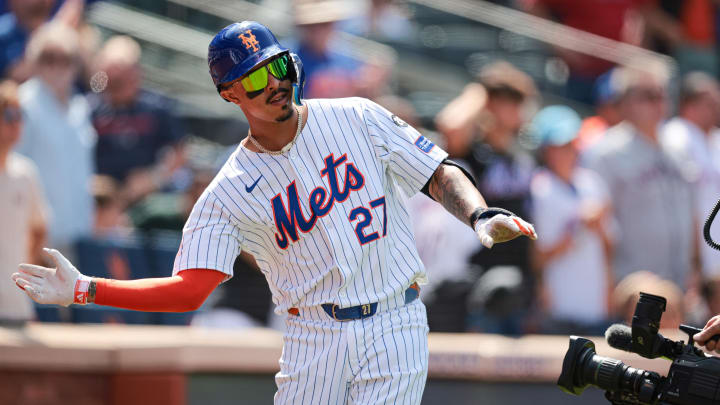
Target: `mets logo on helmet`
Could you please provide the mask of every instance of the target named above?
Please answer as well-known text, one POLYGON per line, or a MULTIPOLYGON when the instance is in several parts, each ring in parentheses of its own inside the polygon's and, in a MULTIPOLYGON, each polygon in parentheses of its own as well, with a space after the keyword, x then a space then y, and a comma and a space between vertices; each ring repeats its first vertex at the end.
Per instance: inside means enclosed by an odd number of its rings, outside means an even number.
POLYGON ((248 50, 252 48, 252 52, 256 52, 260 49, 258 47, 259 43, 254 35, 249 28, 245 33, 241 33, 237 36, 242 40, 243 44, 248 50), (246 33, 249 36, 245 36, 246 33))

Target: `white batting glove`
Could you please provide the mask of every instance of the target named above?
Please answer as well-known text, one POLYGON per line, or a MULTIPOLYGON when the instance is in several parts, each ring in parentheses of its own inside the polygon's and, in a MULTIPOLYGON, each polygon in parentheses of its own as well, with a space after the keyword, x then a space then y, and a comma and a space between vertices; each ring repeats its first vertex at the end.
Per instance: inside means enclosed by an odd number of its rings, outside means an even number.
POLYGON ((528 237, 533 240, 537 240, 537 235, 532 225, 519 217, 514 215, 509 215, 502 213, 498 213, 490 218, 479 219, 475 224, 474 229, 481 243, 487 248, 491 248, 496 243, 506 242, 523 235, 528 237))
POLYGON ((44 251, 51 257, 55 264, 56 268, 50 268, 29 264, 19 264, 17 273, 13 273, 11 277, 18 287, 22 289, 36 302, 42 304, 51 304, 67 306, 73 303, 85 303, 87 288, 84 288, 85 296, 77 297, 75 293, 78 286, 81 293, 85 284, 89 284, 90 278, 81 274, 70 261, 63 256, 58 250, 45 248, 44 251))

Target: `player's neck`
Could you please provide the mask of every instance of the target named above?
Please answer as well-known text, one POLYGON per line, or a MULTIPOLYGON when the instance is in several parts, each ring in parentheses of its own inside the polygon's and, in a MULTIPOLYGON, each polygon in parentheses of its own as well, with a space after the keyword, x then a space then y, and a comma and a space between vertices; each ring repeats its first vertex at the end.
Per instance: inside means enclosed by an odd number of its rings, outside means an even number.
MULTIPOLYGON (((251 136, 265 148, 271 151, 275 151, 280 150, 294 139, 297 131, 298 115, 297 111, 294 107, 292 115, 289 119, 282 122, 267 121, 259 120, 248 117, 251 136)), ((307 114, 307 110, 306 106, 296 106, 302 113, 302 118, 301 129, 306 121, 307 114)), ((243 146, 249 149, 257 152, 256 148, 251 142, 247 142, 247 137, 243 142, 243 146)))

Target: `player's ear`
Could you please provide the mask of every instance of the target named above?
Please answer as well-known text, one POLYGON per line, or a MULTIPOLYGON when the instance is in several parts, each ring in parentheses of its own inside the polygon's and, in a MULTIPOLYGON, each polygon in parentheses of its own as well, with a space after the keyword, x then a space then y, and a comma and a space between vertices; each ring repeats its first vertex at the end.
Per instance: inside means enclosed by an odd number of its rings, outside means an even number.
POLYGON ((234 103, 239 105, 240 101, 240 98, 233 92, 232 87, 230 88, 224 89, 220 91, 220 95, 225 101, 234 103))

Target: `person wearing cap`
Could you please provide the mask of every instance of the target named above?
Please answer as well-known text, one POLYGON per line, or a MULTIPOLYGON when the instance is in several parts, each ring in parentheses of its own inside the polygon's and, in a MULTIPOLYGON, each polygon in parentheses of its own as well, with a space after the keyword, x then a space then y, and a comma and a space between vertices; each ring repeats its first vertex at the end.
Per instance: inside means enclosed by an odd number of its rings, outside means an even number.
POLYGON ((541 301, 549 319, 545 323, 546 333, 602 333, 609 317, 609 296, 613 283, 610 260, 612 250, 610 197, 602 178, 592 171, 578 166, 577 134, 581 126, 581 118, 570 107, 556 105, 544 108, 532 120, 530 129, 540 142, 540 159, 543 164, 531 180, 532 218, 544 238, 534 245, 534 266, 538 275, 541 301))
POLYGON ((175 115, 173 102, 163 94, 143 88, 143 77, 140 64, 141 48, 135 40, 126 36, 114 36, 107 40, 97 57, 97 77, 107 77, 107 86, 98 88, 89 98, 93 124, 98 136, 95 152, 97 174, 109 176, 118 183, 118 192, 122 200, 121 205, 132 205, 148 195, 169 185, 173 176, 185 161, 185 133, 181 122, 175 115))
MULTIPOLYGON (((670 120, 663 126, 660 136, 660 142, 663 147, 676 162, 692 185, 696 196, 694 210, 698 219, 695 234, 702 235, 704 224, 703 219, 707 217, 720 197, 720 133, 717 126, 720 121, 720 84, 714 77, 702 72, 691 72, 683 77, 679 92, 678 115, 670 120)), ((705 243, 700 248, 700 267, 704 277, 720 277, 720 254, 705 243)), ((720 229, 714 226, 710 233, 716 241, 720 238, 720 229)))
POLYGON ((73 87, 80 68, 80 40, 75 30, 62 23, 54 21, 37 28, 30 40, 26 52, 26 60, 33 66, 34 76, 19 87, 19 101, 25 117, 22 136, 16 150, 32 160, 37 166, 40 179, 53 213, 48 222, 48 242, 72 253, 72 247, 77 240, 91 235, 95 208, 90 186, 95 164, 93 156, 97 135, 92 125, 90 107, 84 95, 75 93, 73 87))
MULTIPOLYGON (((468 84, 460 95, 443 108, 436 116, 435 123, 438 130, 445 138, 447 151, 452 158, 465 161, 476 179, 478 189, 489 204, 505 207, 521 216, 526 215, 530 180, 535 167, 535 160, 518 142, 520 130, 529 118, 524 112, 531 108, 537 98, 537 90, 531 77, 506 61, 495 61, 483 67, 473 82, 468 84)), ((529 270, 528 256, 529 244, 521 239, 511 243, 493 248, 493 252, 481 249, 472 261, 486 268, 501 265, 510 265, 520 267, 527 277, 529 270)))
POLYGON ((307 78, 305 93, 309 98, 333 98, 353 96, 359 96, 373 98, 382 92, 386 85, 389 70, 384 61, 366 61, 356 57, 336 41, 337 27, 339 23, 357 15, 361 11, 357 2, 338 0, 299 0, 294 3, 294 21, 299 35, 297 44, 291 46, 303 62, 303 68, 307 78))
POLYGON ((628 68, 620 68, 612 75, 620 96, 619 106, 623 121, 613 127, 592 147, 583 151, 583 164, 597 172, 607 184, 618 226, 617 240, 613 262, 614 276, 619 280, 640 269, 646 269, 685 288, 695 288, 699 236, 695 227, 694 192, 680 166, 662 146, 660 136, 662 125, 667 116, 667 96, 668 72, 649 68, 645 72, 628 68))
POLYGON ((599 141, 609 128, 621 122, 622 118, 619 107, 619 94, 612 78, 616 69, 612 69, 599 77, 595 82, 594 89, 595 111, 596 115, 584 118, 578 134, 576 143, 580 151, 590 148, 599 141))

